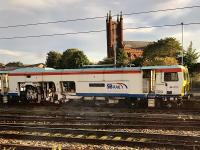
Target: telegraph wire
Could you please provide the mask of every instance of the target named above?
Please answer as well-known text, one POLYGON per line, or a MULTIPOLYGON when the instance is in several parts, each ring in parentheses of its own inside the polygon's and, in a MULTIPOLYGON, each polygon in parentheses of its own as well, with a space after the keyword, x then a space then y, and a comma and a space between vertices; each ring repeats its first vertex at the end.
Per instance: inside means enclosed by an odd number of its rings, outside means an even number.
POLYGON ((25 24, 14 25, 4 26, 0 26, 0 29, 11 28, 23 27, 30 26, 44 25, 49 24, 64 23, 68 22, 81 21, 87 20, 100 19, 104 18, 107 16, 103 16, 101 17, 94 17, 80 18, 75 19, 61 20, 56 21, 42 22, 33 23, 25 24))
MULTIPOLYGON (((150 26, 136 27, 130 28, 126 28, 123 30, 134 29, 136 30, 137 29, 142 29, 153 28, 157 28, 168 27, 172 27, 179 26, 182 24, 168 24, 164 25, 160 25, 150 26)), ((200 23, 199 22, 199 24, 200 24, 200 23)))
POLYGON ((156 28, 169 27, 182 26, 182 25, 186 26, 193 25, 200 25, 200 22, 189 22, 191 23, 186 23, 172 24, 161 25, 147 26, 140 27, 126 28, 123 30, 134 29, 142 29, 145 28, 143 29, 152 28, 156 28))
POLYGON ((96 30, 92 31, 85 31, 75 32, 61 33, 49 34, 37 35, 23 36, 10 37, 6 37, 0 38, 0 40, 4 40, 17 39, 33 38, 44 37, 58 36, 67 35, 84 34, 93 33, 103 32, 107 30, 96 30))
MULTIPOLYGON (((97 33, 101 32, 105 32, 107 30, 103 29, 102 30, 98 30, 84 31, 76 32, 60 33, 49 34, 37 35, 22 36, 8 37, 1 37, 0 40, 6 40, 19 39, 34 38, 47 37, 58 36, 69 35, 84 34, 97 33)), ((181 24, 183 23, 175 24, 168 24, 162 25, 146 26, 125 28, 122 30, 126 30, 133 29, 135 30, 140 29, 155 28, 171 27, 180 26, 185 25, 183 26, 196 25, 200 25, 200 22, 189 22, 191 23, 187 23, 181 24)))
POLYGON ((138 12, 128 13, 122 14, 125 16, 133 15, 144 14, 150 13, 163 12, 168 11, 181 10, 186 9, 199 8, 200 6, 200 5, 196 5, 192 6, 181 7, 173 8, 166 9, 154 10, 148 11, 138 12))
MULTIPOLYGON (((82 21, 87 20, 102 19, 107 17, 105 16, 98 16, 96 17, 90 17, 82 18, 72 19, 62 20, 54 21, 42 22, 32 23, 24 24, 12 25, 4 26, 0 26, 0 29, 13 28, 24 27, 31 26, 44 25, 49 24, 64 23, 69 22, 82 21)), ((195 5, 191 6, 181 7, 174 8, 164 9, 154 10, 146 11, 138 12, 128 13, 122 14, 125 16, 135 15, 144 14, 152 13, 161 12, 169 11, 180 10, 186 9, 199 8, 200 6, 200 5, 195 5)), ((113 17, 116 16, 118 15, 113 15, 113 17)))

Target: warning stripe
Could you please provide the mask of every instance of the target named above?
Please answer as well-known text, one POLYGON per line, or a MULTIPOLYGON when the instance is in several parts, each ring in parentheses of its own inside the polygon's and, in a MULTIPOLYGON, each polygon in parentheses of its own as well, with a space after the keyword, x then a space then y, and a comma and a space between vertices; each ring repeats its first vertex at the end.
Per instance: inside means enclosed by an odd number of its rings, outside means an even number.
POLYGON ((115 71, 111 70, 108 70, 104 71, 74 71, 58 72, 28 72, 12 73, 7 74, 10 76, 24 76, 28 75, 33 76, 50 75, 76 75, 91 74, 128 74, 137 73, 141 73, 141 71, 137 70, 113 70, 115 71))
POLYGON ((161 69, 156 69, 156 72, 182 72, 182 69, 180 68, 165 68, 161 69))

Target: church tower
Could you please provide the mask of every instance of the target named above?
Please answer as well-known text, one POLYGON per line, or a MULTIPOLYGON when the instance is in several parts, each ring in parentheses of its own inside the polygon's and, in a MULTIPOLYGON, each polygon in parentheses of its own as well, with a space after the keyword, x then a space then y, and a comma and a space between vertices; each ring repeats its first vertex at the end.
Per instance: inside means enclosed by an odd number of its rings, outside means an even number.
POLYGON ((117 21, 112 21, 111 11, 110 10, 108 15, 107 13, 106 25, 107 37, 107 57, 110 58, 114 57, 114 50, 119 48, 123 48, 123 20, 122 13, 121 11, 120 15, 121 16, 117 15, 117 21))

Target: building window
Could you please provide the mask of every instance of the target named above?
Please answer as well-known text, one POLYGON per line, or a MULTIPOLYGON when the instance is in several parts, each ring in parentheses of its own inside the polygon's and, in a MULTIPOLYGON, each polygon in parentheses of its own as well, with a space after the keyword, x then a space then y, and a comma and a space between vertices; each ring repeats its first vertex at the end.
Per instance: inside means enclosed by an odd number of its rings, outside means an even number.
POLYGON ((131 58, 131 53, 129 51, 127 54, 128 58, 131 58))
POLYGON ((178 73, 176 72, 165 72, 164 75, 164 81, 178 81, 178 73))

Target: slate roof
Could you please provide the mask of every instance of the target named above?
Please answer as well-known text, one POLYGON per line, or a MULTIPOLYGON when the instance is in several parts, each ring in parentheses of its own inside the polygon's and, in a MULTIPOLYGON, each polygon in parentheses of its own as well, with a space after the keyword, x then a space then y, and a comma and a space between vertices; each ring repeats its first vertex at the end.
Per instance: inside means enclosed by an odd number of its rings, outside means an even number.
POLYGON ((139 49, 143 49, 149 44, 153 42, 145 41, 124 41, 123 43, 126 49, 127 48, 132 48, 139 49))
POLYGON ((131 67, 115 68, 88 68, 82 69, 84 68, 80 69, 61 69, 45 68, 22 68, 18 69, 11 71, 13 70, 7 71, 8 70, 3 71, 5 70, 0 71, 0 74, 17 73, 30 73, 34 72, 32 73, 45 72, 74 72, 79 71, 83 72, 88 71, 99 71, 97 70, 101 71, 120 70, 118 71, 126 70, 124 71, 129 70, 139 70, 152 69, 169 68, 184 68, 183 66, 179 65, 176 65, 172 66, 152 66, 136 67, 131 67))
POLYGON ((25 68, 21 68, 11 71, 15 73, 20 72, 42 72, 49 71, 53 71, 56 69, 52 68, 35 68, 29 67, 31 68, 27 67, 25 68))

